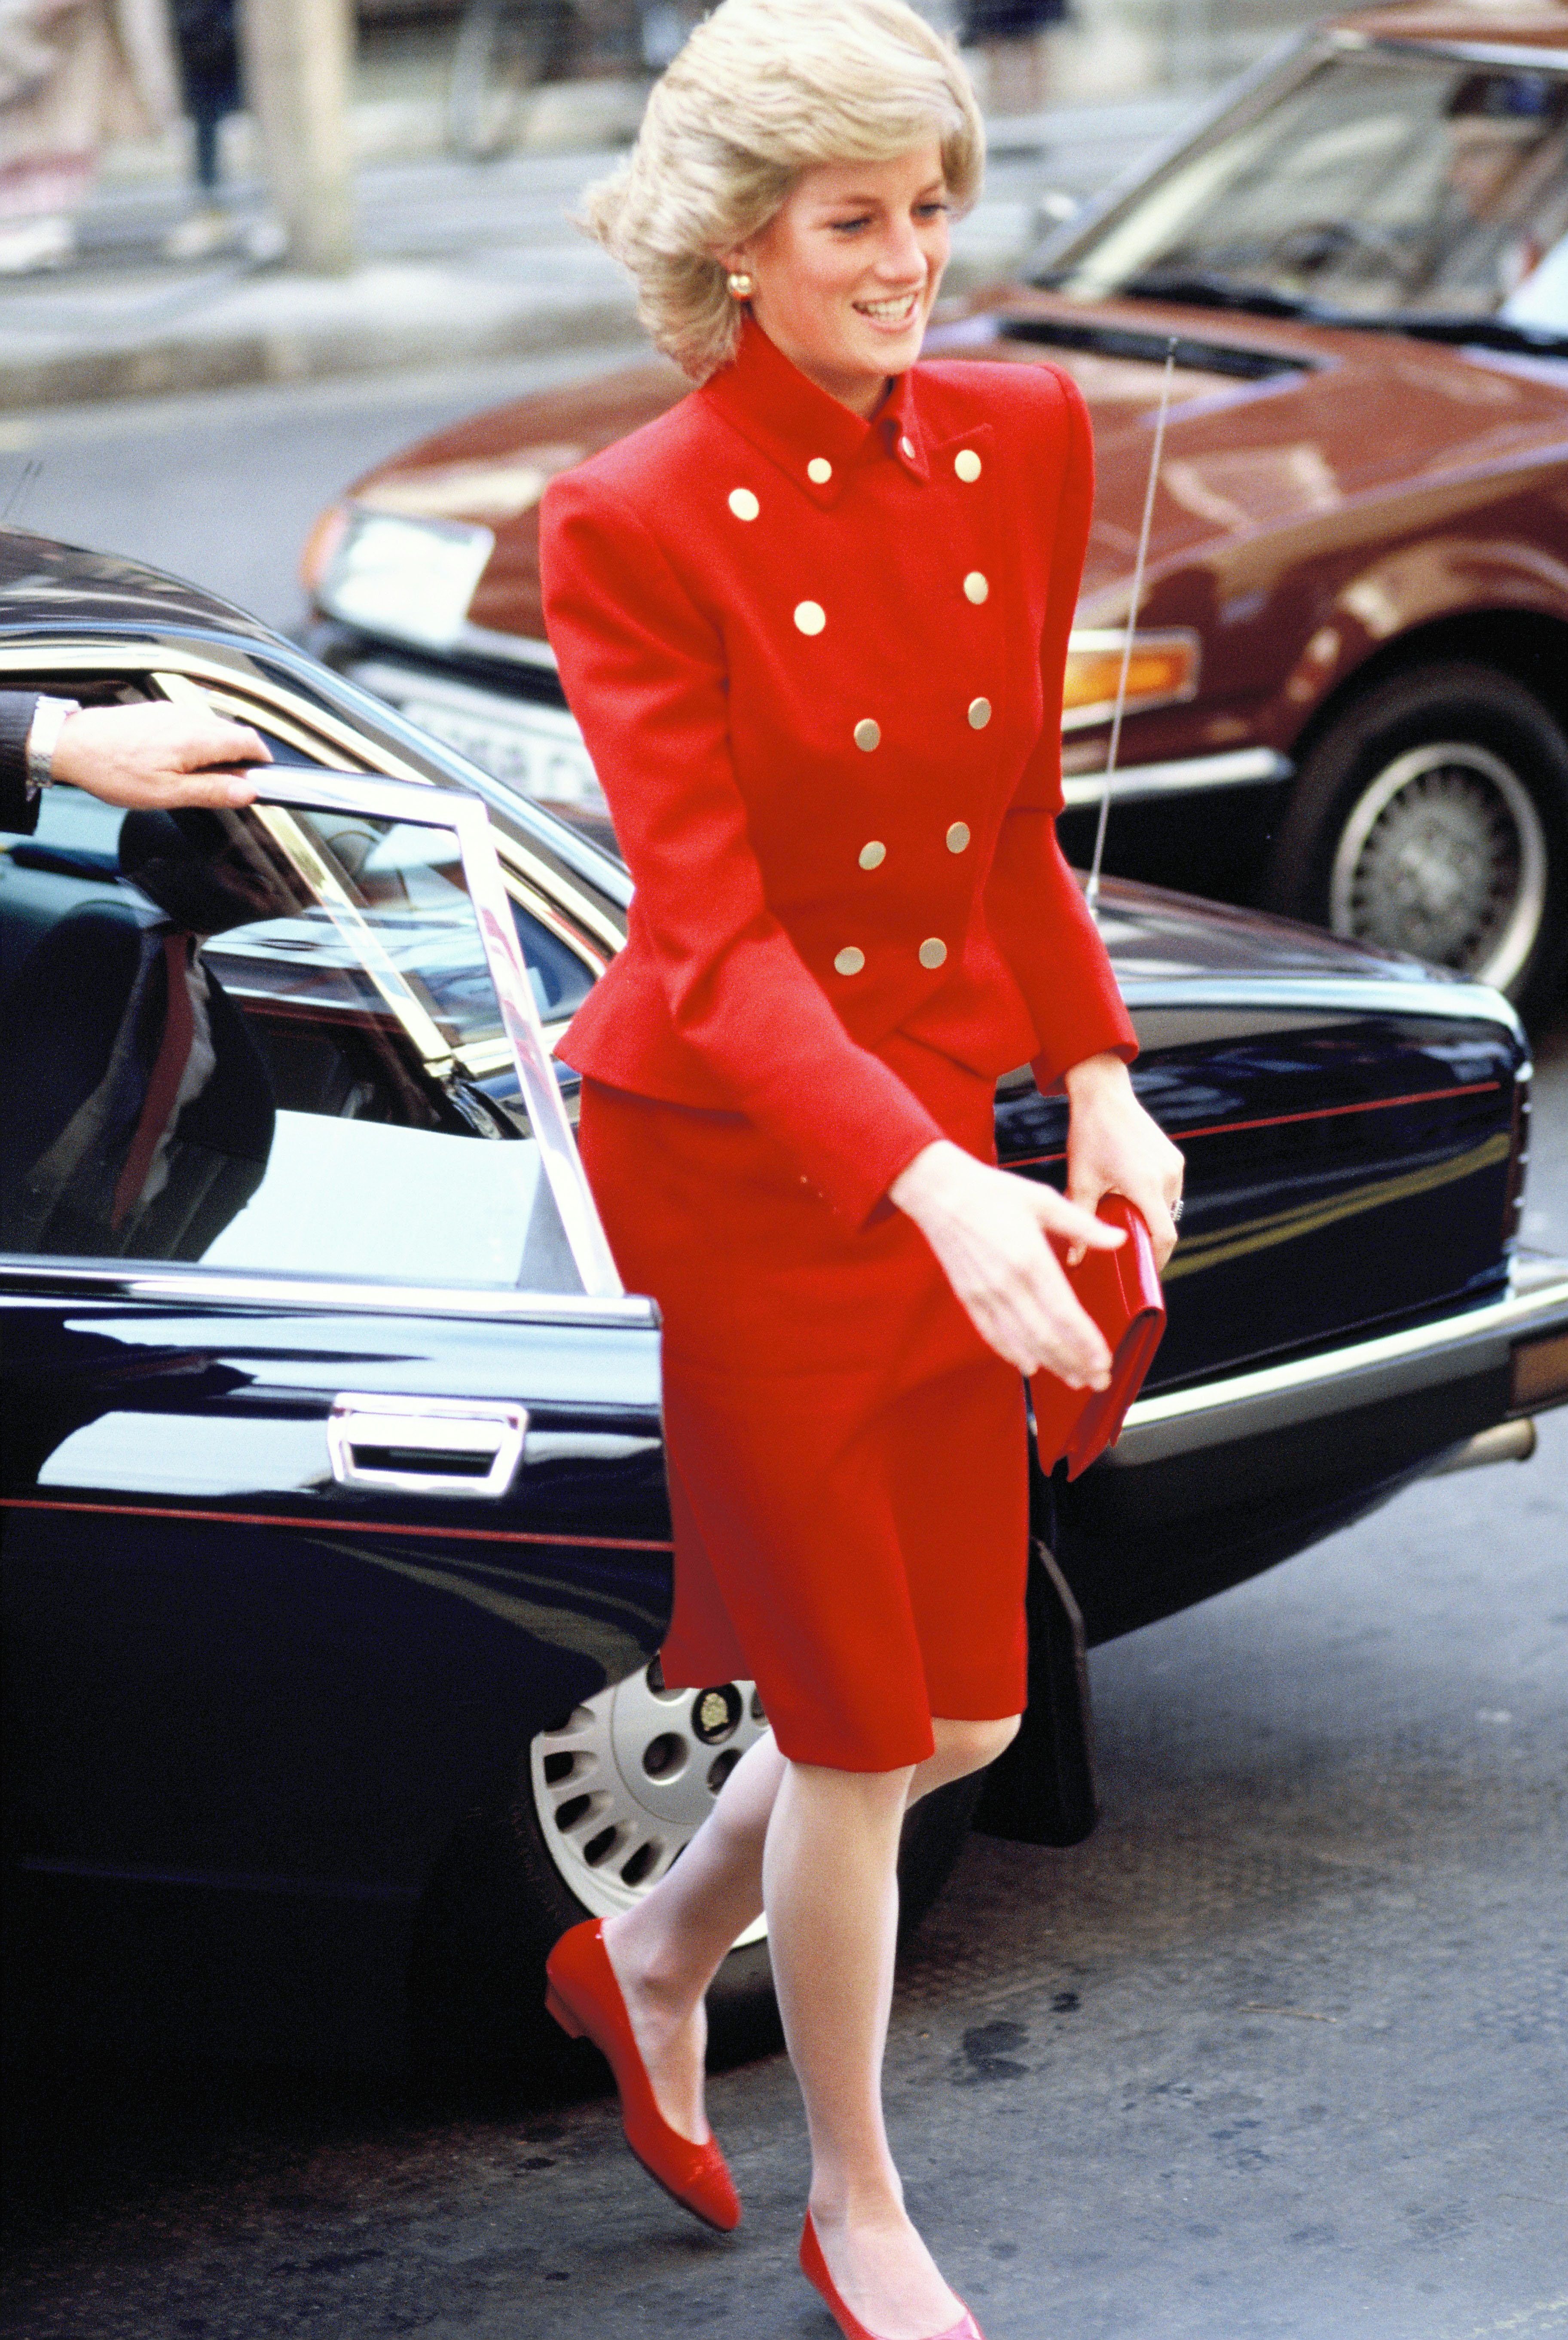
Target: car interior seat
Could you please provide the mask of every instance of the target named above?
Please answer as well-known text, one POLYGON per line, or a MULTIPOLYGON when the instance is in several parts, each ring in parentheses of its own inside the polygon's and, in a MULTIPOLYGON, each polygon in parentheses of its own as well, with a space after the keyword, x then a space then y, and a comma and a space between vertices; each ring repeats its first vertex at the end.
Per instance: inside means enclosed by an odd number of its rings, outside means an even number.
POLYGON ((129 813, 119 836, 120 873, 135 887, 120 900, 95 899, 68 912, 33 947, 0 996, 0 1245, 15 1252, 197 1260, 261 1185, 271 1148, 276 1112, 266 1063, 243 1017, 201 957, 197 939, 258 917, 257 901, 238 890, 225 864, 226 828, 215 814, 129 813))

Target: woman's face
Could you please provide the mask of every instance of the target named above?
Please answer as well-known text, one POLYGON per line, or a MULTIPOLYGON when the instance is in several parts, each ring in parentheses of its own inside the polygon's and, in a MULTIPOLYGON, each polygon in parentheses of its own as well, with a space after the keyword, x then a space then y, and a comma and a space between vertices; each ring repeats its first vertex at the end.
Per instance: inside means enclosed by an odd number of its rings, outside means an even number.
POLYGON ((752 275, 754 314, 776 347, 821 388, 859 414, 870 416, 885 394, 887 378, 904 371, 916 360, 949 252, 949 211, 940 146, 934 142, 891 162, 817 165, 803 173, 780 211, 747 245, 724 256, 725 266, 752 275))

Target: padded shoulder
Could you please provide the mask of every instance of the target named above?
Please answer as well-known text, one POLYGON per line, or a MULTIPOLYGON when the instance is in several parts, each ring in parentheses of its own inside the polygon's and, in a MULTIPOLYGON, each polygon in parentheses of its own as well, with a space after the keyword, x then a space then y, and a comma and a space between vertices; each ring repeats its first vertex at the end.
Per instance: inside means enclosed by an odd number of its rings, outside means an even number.
POLYGON ((1048 362, 1014 362, 952 358, 922 362, 915 372, 922 410, 932 428, 944 434, 985 423, 1004 428, 1011 425, 1035 431, 1083 408, 1082 395, 1070 372, 1048 362))
POLYGON ((592 505, 599 503, 631 503, 646 514, 656 510, 665 492, 689 480, 694 461, 711 448, 724 427, 708 404, 691 392, 664 412, 552 480, 542 500, 543 507, 562 502, 564 493, 592 505))

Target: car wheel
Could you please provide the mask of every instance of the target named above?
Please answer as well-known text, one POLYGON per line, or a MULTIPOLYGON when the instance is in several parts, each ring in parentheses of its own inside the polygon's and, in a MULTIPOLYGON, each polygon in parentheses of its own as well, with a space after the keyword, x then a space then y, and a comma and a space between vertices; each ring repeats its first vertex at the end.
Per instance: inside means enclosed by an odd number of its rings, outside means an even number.
MULTIPOLYGON (((754 1684, 735 1681, 695 1691, 666 1690, 656 1661, 581 1703, 531 1740, 515 1778, 501 1781, 463 1821, 439 1863, 421 1902, 410 1968, 415 2044, 423 2061, 516 2069, 521 2065, 550 2083, 584 2079, 597 2067, 592 2050, 570 2046, 542 2014, 544 1957, 569 1925, 634 1906, 665 1875, 701 1824, 730 1770, 768 1726, 754 1684)), ((986 1776, 980 1772, 922 1799, 906 1820, 900 1857, 901 1938, 906 1938, 937 1898, 963 1845, 986 1776)), ((709 1992, 710 2059, 721 2065, 780 2044, 764 1920, 742 1935, 709 1992)))
POLYGON ((1417 669, 1375 687, 1341 714, 1308 753, 1273 857, 1267 886, 1268 906, 1327 925, 1336 934, 1415 954, 1503 988, 1526 1014, 1554 998, 1568 958, 1568 740, 1538 699, 1512 679, 1481 666, 1455 664, 1417 669))

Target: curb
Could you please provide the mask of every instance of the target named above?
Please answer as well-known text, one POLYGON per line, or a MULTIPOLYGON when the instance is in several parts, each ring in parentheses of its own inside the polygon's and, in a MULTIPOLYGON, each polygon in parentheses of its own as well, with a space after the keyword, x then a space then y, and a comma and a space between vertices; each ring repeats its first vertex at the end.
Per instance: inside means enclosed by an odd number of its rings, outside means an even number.
MULTIPOLYGON (((338 322, 307 320, 224 331, 165 332, 125 342, 0 356, 0 411, 325 379, 621 345, 638 347, 644 340, 629 299, 599 296, 574 302, 525 299, 507 310, 460 324, 450 316, 370 318, 352 316, 353 279, 331 288, 350 305, 350 314, 338 322)), ((302 280, 272 280, 281 287, 302 280)))

